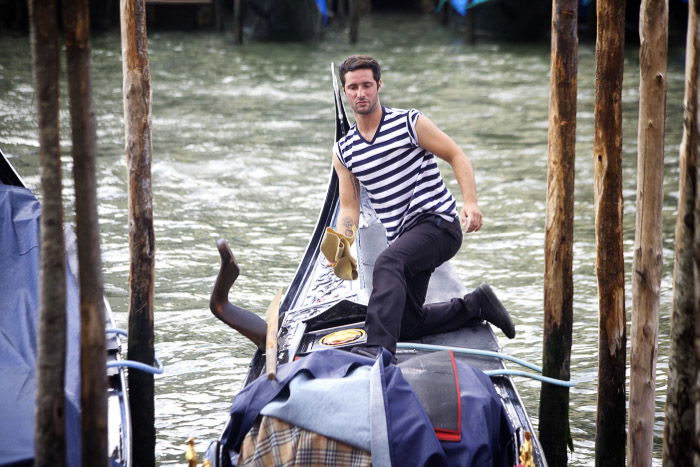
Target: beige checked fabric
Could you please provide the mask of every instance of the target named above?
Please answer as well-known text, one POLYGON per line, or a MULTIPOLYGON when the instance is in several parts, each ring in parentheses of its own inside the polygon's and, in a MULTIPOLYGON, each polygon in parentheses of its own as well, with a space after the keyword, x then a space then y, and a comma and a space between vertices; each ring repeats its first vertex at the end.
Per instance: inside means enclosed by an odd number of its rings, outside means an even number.
POLYGON ((287 423, 273 417, 264 416, 259 418, 246 436, 242 444, 238 463, 238 467, 267 467, 271 466, 280 467, 366 467, 371 466, 371 456, 369 452, 287 423))

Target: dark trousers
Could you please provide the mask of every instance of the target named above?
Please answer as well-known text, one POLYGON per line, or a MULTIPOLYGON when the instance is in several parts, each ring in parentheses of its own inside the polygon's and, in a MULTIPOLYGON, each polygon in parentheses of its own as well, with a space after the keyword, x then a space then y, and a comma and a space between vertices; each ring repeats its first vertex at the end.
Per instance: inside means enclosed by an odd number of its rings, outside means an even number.
POLYGON ((451 223, 438 216, 428 215, 399 237, 378 256, 373 270, 373 290, 369 299, 366 324, 367 336, 367 345, 383 347, 395 353, 397 340, 415 339, 424 335, 450 331, 468 324, 476 324, 481 320, 479 308, 471 294, 445 302, 424 305, 430 277, 437 267, 454 256, 461 246, 462 234, 458 218, 451 223))

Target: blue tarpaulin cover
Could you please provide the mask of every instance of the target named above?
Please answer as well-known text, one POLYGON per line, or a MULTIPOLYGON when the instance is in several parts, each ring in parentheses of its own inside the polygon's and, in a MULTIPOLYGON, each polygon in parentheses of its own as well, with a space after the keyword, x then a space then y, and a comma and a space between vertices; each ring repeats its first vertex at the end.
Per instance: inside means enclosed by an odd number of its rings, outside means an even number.
POLYGON ((499 466, 512 465, 508 448, 512 434, 512 427, 488 377, 478 370, 458 361, 457 370, 460 374, 463 436, 459 442, 440 442, 420 402, 403 376, 400 367, 389 364, 390 356, 375 361, 341 350, 322 350, 280 367, 276 379, 272 381, 263 376, 246 387, 234 398, 230 421, 221 440, 227 450, 237 452, 245 436, 261 412, 269 412, 286 421, 301 423, 302 427, 330 437, 340 438, 332 432, 338 426, 347 428, 348 433, 343 434, 342 441, 363 449, 370 448, 373 466, 395 465, 438 466, 462 465, 469 466, 499 466), (333 387, 331 391, 317 391, 313 396, 322 410, 314 410, 308 403, 296 410, 292 405, 295 399, 304 403, 305 398, 295 394, 311 384, 312 379, 329 379, 329 383, 312 383, 319 388, 327 384, 333 387), (368 390, 357 390, 364 374, 368 377, 368 390), (357 430, 355 424, 362 421, 370 425, 368 430, 357 430), (351 410, 333 409, 334 405, 351 404, 351 410), (348 378, 347 392, 338 380, 348 378), (371 371, 360 371, 361 365, 371 365, 371 371), (352 431, 360 431, 360 436, 353 437, 352 431), (354 412, 356 420, 347 417, 354 412))
POLYGON ((322 16, 324 24, 328 24, 328 14, 326 0, 316 0, 316 4, 322 16))
POLYGON ((449 1, 455 11, 459 13, 462 16, 466 16, 468 9, 474 7, 479 4, 484 3, 489 0, 441 0, 438 4, 436 8, 437 12, 441 11, 445 4, 449 1))
MULTIPOLYGON (((0 185, 0 418, 0 465, 19 463, 31 463, 34 457, 34 441, 37 345, 39 316, 39 231, 40 205, 32 193, 26 188, 0 185)), ((67 345, 65 393, 66 397, 66 424, 67 466, 80 466, 79 412, 80 394, 79 363, 79 301, 78 288, 75 274, 67 267, 67 345)))

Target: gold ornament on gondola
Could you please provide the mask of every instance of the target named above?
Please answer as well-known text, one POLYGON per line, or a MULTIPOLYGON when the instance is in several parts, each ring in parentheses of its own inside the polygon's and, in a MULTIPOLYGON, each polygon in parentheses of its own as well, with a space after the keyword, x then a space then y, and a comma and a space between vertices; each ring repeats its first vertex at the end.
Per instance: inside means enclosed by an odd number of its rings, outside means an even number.
POLYGON ((321 344, 329 346, 338 346, 354 342, 364 337, 366 333, 363 329, 355 328, 350 329, 340 330, 328 334, 320 340, 321 344))
MULTIPOLYGON (((186 440, 187 448, 185 456, 188 463, 188 467, 198 467, 198 460, 196 451, 195 446, 195 438, 191 437, 186 440)), ((211 465, 210 461, 206 458, 202 463, 202 467, 210 467, 211 465)))
POLYGON ((535 464, 533 454, 533 447, 531 433, 526 431, 524 434, 525 439, 523 443, 520 448, 519 457, 519 463, 517 467, 535 467, 535 464))
POLYGON ((185 457, 188 462, 188 467, 196 467, 198 462, 197 455, 195 448, 195 440, 192 436, 186 440, 187 448, 185 457))

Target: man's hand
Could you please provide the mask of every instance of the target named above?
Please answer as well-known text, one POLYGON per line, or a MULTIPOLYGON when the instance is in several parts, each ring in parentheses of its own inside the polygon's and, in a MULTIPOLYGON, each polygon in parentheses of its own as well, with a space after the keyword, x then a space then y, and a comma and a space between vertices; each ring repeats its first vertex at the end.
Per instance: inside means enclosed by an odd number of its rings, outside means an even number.
POLYGON ((459 216, 462 229, 465 233, 475 232, 481 229, 483 223, 482 214, 479 208, 474 202, 470 204, 466 204, 460 209, 459 216))

